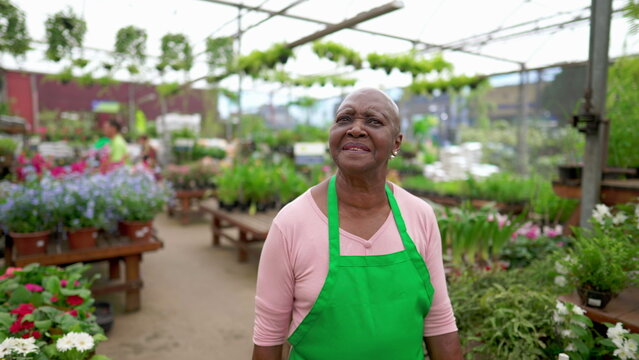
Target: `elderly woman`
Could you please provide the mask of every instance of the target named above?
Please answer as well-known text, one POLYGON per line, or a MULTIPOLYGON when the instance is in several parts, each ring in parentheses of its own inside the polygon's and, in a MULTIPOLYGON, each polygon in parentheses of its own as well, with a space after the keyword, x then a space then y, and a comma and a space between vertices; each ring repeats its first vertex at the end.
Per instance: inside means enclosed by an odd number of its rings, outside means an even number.
POLYGON ((353 92, 341 103, 330 131, 329 144, 331 156, 338 168, 336 175, 314 187, 283 208, 274 220, 263 249, 258 272, 253 360, 281 360, 282 344, 288 340, 292 347, 289 360, 424 360, 424 342, 432 360, 462 359, 455 321, 446 287, 439 231, 432 208, 425 202, 386 180, 387 164, 390 158, 396 155, 402 141, 398 108, 388 96, 379 90, 366 88, 353 92))

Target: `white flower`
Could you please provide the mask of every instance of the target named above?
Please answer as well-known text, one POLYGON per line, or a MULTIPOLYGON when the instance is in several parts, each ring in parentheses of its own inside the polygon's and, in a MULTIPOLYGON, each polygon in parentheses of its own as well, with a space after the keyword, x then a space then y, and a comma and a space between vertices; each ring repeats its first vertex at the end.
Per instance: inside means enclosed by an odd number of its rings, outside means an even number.
POLYGON ((564 337, 569 338, 576 337, 572 330, 568 329, 563 329, 565 330, 561 330, 561 335, 564 337))
POLYGON ((615 339, 623 339, 623 335, 628 333, 629 331, 623 328, 623 324, 619 322, 613 327, 609 328, 608 329, 606 334, 614 343, 615 339))
POLYGON ((555 311, 554 313, 553 311, 553 320, 555 323, 559 323, 563 322, 563 318, 555 311))
POLYGON ((37 345, 35 345, 35 338, 31 337, 26 339, 16 339, 11 350, 21 355, 26 355, 32 353, 38 352, 39 349, 37 345))
POLYGON ((559 315, 566 315, 568 314, 568 310, 564 303, 563 302, 557 301, 556 304, 556 310, 559 315))
POLYGON ((568 345, 564 350, 568 352, 574 351, 578 350, 577 349, 575 345, 571 343, 571 344, 568 345))
POLYGON ((577 314, 578 315, 584 315, 586 311, 580 307, 576 305, 574 305, 572 309, 573 313, 577 314))
POLYGON ((73 339, 70 335, 71 333, 65 335, 61 338, 57 340, 56 345, 57 350, 61 352, 64 352, 73 349, 75 345, 73 339))
POLYGON ((82 332, 83 333, 76 333, 75 336, 75 348, 79 351, 87 351, 92 350, 95 344, 92 336, 86 333, 82 332))
POLYGON ((73 349, 80 351, 88 351, 93 349, 95 344, 93 338, 89 334, 82 332, 71 332, 66 334, 56 342, 56 346, 59 351, 64 352, 73 349))
POLYGON ((612 221, 614 225, 619 225, 624 223, 628 218, 624 213, 620 212, 619 211, 612 219, 612 221))
POLYGON ((618 357, 622 360, 627 360, 631 359, 633 360, 637 359, 637 342, 631 339, 626 339, 621 346, 617 345, 619 348, 613 352, 613 355, 618 357))
POLYGON ((607 217, 611 217, 610 209, 604 204, 597 204, 594 209, 592 215, 592 216, 599 224, 603 223, 605 218, 607 217))
POLYGON ((564 274, 564 275, 568 273, 568 269, 561 263, 559 262, 555 262, 555 270, 560 274, 564 274))
POLYGON ((6 348, 3 341, 2 345, 1 343, 0 346, 0 358, 4 358, 8 356, 9 354, 9 349, 6 348))
POLYGON ((554 278, 554 283, 559 286, 562 287, 566 286, 567 281, 565 277, 563 275, 559 275, 554 278))

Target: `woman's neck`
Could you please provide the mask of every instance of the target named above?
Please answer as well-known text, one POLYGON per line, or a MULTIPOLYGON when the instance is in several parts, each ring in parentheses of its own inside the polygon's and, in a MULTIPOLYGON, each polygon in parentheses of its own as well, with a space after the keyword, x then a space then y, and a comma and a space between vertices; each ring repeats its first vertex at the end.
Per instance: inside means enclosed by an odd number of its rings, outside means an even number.
POLYGON ((338 171, 336 175, 336 189, 338 194, 339 202, 343 205, 358 209, 368 209, 387 205, 387 200, 385 190, 386 180, 384 175, 380 174, 375 175, 367 174, 364 176, 352 176, 344 174, 338 171))

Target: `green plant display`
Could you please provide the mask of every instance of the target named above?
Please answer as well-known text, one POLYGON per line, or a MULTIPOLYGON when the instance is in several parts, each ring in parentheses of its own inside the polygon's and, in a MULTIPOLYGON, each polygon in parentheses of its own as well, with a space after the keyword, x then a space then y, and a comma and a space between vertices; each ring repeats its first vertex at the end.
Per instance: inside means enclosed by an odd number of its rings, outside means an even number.
POLYGON ((619 167, 639 167, 639 139, 636 135, 639 131, 639 109, 636 105, 639 101, 639 85, 636 80, 639 76, 639 57, 626 57, 618 60, 609 68, 607 106, 607 116, 610 120, 610 128, 608 146, 608 165, 619 167))
POLYGON ((279 63, 285 64, 289 58, 293 56, 293 50, 287 47, 286 44, 280 43, 276 43, 265 51, 255 50, 248 54, 249 55, 239 57, 237 66, 239 71, 240 71, 255 78, 258 78, 263 70, 272 69, 279 63))
POLYGON ((399 55, 391 55, 375 53, 368 53, 367 60, 371 69, 383 69, 388 75, 395 69, 401 72, 410 73, 414 79, 418 76, 430 73, 434 71, 441 73, 446 70, 451 72, 454 66, 450 63, 444 60, 441 54, 436 55, 431 59, 417 58, 417 54, 411 52, 411 53, 399 55))
POLYGON ((18 144, 14 139, 7 137, 1 137, 0 140, 0 156, 5 156, 9 155, 10 156, 14 155, 17 148, 18 144))
POLYGON ((193 56, 192 49, 187 37, 183 34, 172 34, 170 33, 163 36, 161 40, 161 48, 160 63, 155 67, 162 73, 168 65, 174 70, 177 71, 181 70, 187 72, 193 67, 193 56))
POLYGON ((86 22, 75 14, 71 7, 66 10, 58 12, 47 19, 45 24, 46 28, 46 36, 48 47, 46 54, 47 58, 57 63, 64 58, 72 58, 74 48, 81 48, 87 28, 86 22))
POLYGON ((128 26, 118 30, 116 37, 114 49, 117 58, 120 63, 126 63, 126 67, 130 74, 133 75, 139 73, 139 68, 144 62, 146 58, 146 48, 147 34, 145 30, 134 26, 128 26))
POLYGON ((0 52, 4 53, 8 53, 14 56, 23 56, 30 48, 30 44, 31 40, 27 30, 24 12, 18 8, 9 0, 1 0, 0 3, 0 27, 0 52))
POLYGON ((431 81, 425 80, 414 80, 408 87, 409 91, 414 94, 432 95, 436 89, 444 93, 450 90, 453 91, 458 92, 465 87, 469 87, 470 89, 474 89, 480 86, 487 81, 487 77, 477 75, 471 77, 463 75, 458 76, 453 76, 448 79, 439 79, 431 81))
POLYGON ((318 57, 326 58, 335 62, 341 62, 347 65, 353 66, 357 69, 361 69, 363 61, 360 55, 355 51, 340 44, 330 41, 323 42, 319 41, 315 41, 312 46, 312 49, 318 57))
POLYGON ((639 268, 635 258, 638 251, 637 245, 624 238, 615 238, 605 235, 590 236, 582 232, 576 239, 574 248, 570 253, 569 258, 563 260, 564 266, 568 269, 569 281, 576 287, 582 287, 596 291, 618 293, 631 284, 639 282, 639 278, 633 272, 639 268))
POLYGON ((235 59, 233 49, 233 37, 220 37, 216 38, 210 37, 206 39, 206 46, 207 62, 209 65, 211 72, 215 72, 219 68, 230 69, 235 59))

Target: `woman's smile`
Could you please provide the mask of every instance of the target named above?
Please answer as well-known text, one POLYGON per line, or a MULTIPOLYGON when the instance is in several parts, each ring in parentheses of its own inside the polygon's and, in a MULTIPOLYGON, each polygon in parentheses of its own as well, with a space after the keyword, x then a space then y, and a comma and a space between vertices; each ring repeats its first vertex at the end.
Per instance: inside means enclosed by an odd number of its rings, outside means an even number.
POLYGON ((342 150, 345 151, 355 153, 368 153, 371 151, 369 147, 363 144, 359 143, 357 143, 349 142, 342 147, 342 150))

